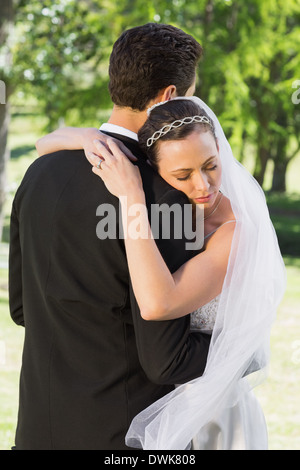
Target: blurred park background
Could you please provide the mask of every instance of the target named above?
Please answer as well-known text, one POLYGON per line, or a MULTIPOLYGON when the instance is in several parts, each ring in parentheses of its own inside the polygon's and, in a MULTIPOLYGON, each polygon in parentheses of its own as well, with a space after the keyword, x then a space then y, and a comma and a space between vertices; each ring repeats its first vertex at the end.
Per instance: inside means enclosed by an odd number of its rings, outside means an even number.
POLYGON ((269 379, 255 391, 263 406, 268 426, 271 450, 300 450, 300 307, 300 20, 300 1, 296 0, 121 0, 114 2, 107 0, 0 0, 0 211, 1 215, 0 274, 0 450, 9 450, 13 444, 18 402, 18 384, 24 331, 10 321, 8 305, 8 281, 9 217, 14 194, 27 168, 37 157, 35 142, 42 135, 62 126, 88 126, 97 127, 106 120, 111 108, 107 87, 108 81, 108 60, 113 43, 124 29, 149 22, 158 22, 172 24, 193 35, 203 45, 204 54, 199 67, 196 94, 209 104, 218 116, 229 139, 237 159, 248 168, 264 189, 287 270, 287 291, 278 311, 271 338, 272 357, 269 379))

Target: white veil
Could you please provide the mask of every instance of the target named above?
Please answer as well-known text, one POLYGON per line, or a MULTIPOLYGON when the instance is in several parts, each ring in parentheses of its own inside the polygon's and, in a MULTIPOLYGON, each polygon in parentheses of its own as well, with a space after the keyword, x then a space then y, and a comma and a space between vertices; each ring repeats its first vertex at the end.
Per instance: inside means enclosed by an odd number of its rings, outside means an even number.
POLYGON ((181 450, 188 449, 191 441, 216 415, 228 407, 234 406, 242 397, 266 377, 269 359, 270 330, 276 315, 276 311, 284 293, 286 282, 286 274, 275 231, 271 222, 263 191, 253 177, 233 156, 232 151, 218 120, 212 111, 203 101, 196 97, 188 98, 194 100, 213 120, 219 145, 220 156, 222 164, 222 182, 221 191, 230 199, 233 211, 237 221, 226 275, 220 299, 215 326, 213 330, 206 368, 202 376, 181 386, 148 407, 135 417, 126 435, 126 444, 131 447, 153 450, 181 450))

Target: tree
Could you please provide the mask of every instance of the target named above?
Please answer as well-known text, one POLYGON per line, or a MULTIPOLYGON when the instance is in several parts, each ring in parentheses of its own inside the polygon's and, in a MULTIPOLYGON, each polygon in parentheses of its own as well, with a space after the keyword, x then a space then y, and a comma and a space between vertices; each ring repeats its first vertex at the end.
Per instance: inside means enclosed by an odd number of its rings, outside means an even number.
POLYGON ((62 119, 68 125, 95 125, 99 120, 99 109, 111 106, 107 88, 108 59, 113 43, 123 30, 150 21, 169 23, 179 27, 196 37, 204 47, 204 55, 200 65, 197 94, 212 107, 218 116, 238 159, 243 160, 250 146, 255 155, 254 175, 262 185, 267 164, 271 159, 274 163, 273 189, 285 189, 285 172, 288 164, 299 151, 299 109, 291 100, 293 80, 300 78, 299 61, 296 56, 300 46, 299 21, 300 17, 298 0, 219 0, 155 0, 149 3, 142 0, 120 0, 116 3, 105 0, 29 0, 19 0, 16 17, 13 72, 9 79, 11 86, 36 97, 41 114, 48 117, 47 131, 54 130, 62 119))
POLYGON ((69 0, 42 1, 32 0, 28 2, 23 2, 16 17, 17 39, 14 52, 14 75, 20 85, 18 89, 35 97, 39 104, 40 110, 48 119, 47 132, 58 126, 59 120, 68 117, 72 122, 72 112, 79 109, 82 116, 93 111, 101 104, 105 106, 108 100, 106 90, 107 72, 102 69, 103 64, 107 59, 110 47, 110 37, 107 23, 101 20, 106 13, 104 6, 96 2, 92 2, 69 0))
POLYGON ((286 188, 286 173, 289 162, 300 152, 299 128, 300 124, 300 111, 292 99, 293 90, 292 85, 296 77, 300 77, 300 64, 298 58, 298 53, 300 46, 300 3, 293 0, 277 1, 269 0, 259 4, 259 21, 256 26, 256 35, 259 41, 253 64, 253 69, 245 78, 250 90, 250 98, 254 104, 253 109, 254 120, 257 124, 255 134, 257 145, 257 153, 255 175, 260 184, 263 184, 267 161, 272 160, 274 165, 272 184, 271 190, 284 192, 286 188))
POLYGON ((7 146, 7 141, 10 117, 9 103, 8 100, 12 92, 11 75, 11 55, 10 42, 12 31, 14 15, 13 0, 2 0, 0 4, 0 68, 1 92, 2 99, 0 103, 0 239, 2 235, 3 221, 2 214, 6 196, 6 163, 9 157, 9 152, 7 146))
POLYGON ((61 119, 66 119, 71 126, 92 116, 95 122, 99 108, 112 106, 107 88, 108 82, 108 62, 113 43, 124 29, 152 20, 154 13, 153 6, 147 2, 139 0, 120 0, 116 3, 105 0, 42 0, 32 0, 28 2, 23 1, 16 17, 16 25, 18 36, 14 53, 14 74, 23 91, 35 96, 39 104, 41 113, 48 117, 47 131, 53 130, 61 119))

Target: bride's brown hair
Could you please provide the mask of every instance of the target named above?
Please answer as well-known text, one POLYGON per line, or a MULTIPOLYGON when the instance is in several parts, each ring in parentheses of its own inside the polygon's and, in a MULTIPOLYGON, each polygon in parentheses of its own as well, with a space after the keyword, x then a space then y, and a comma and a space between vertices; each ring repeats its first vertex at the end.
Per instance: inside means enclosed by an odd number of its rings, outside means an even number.
POLYGON ((215 139, 216 140, 214 125, 212 120, 202 108, 193 101, 189 99, 174 99, 153 108, 147 120, 138 133, 139 144, 143 151, 147 154, 148 158, 152 165, 156 170, 158 169, 159 153, 159 142, 174 140, 182 140, 195 131, 205 132, 210 131, 215 139), (193 116, 205 116, 210 122, 194 122, 175 127, 165 134, 161 136, 149 147, 147 144, 149 139, 158 131, 164 127, 176 121, 193 116))

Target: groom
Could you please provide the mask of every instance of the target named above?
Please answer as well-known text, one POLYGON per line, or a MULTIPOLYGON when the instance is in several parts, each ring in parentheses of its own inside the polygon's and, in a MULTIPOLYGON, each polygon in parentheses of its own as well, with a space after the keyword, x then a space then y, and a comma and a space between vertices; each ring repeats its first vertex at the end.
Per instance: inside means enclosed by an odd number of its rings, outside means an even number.
MULTIPOLYGON (((101 240, 96 236, 97 208, 100 204, 112 204, 118 212, 118 200, 108 192, 100 179, 94 175, 82 150, 56 152, 37 159, 29 168, 14 198, 11 219, 11 230, 9 288, 11 316, 16 323, 25 327, 25 336, 20 383, 20 399, 15 449, 117 450, 128 449, 125 444, 125 435, 134 416, 174 388, 173 384, 186 382, 202 374, 205 366, 209 344, 208 336, 190 332, 189 317, 163 322, 147 322, 142 319, 131 287, 123 240, 110 238, 101 240)), ((192 37, 171 25, 149 24, 124 32, 114 45, 110 62, 110 92, 114 106, 112 115, 102 130, 121 140, 138 158, 137 164, 141 172, 149 210, 154 203, 171 205, 175 203, 183 205, 188 202, 183 194, 172 188, 156 174, 146 162, 146 158, 139 148, 136 133, 145 120, 147 107, 178 95, 193 94, 196 66, 201 54, 201 47, 192 37)), ((171 234, 170 240, 158 239, 157 243, 170 269, 174 271, 193 255, 185 249, 186 239, 177 239, 171 234)))

